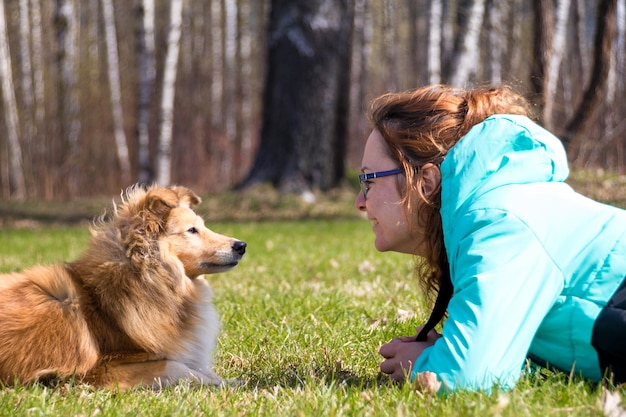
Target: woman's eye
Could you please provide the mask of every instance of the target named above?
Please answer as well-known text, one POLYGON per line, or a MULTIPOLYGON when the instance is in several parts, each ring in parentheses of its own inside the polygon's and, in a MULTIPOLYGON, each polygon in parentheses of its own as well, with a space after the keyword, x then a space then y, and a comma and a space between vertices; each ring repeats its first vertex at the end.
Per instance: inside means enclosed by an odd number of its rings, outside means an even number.
POLYGON ((192 234, 196 234, 198 233, 198 229, 196 227, 192 227, 187 230, 187 231, 192 234))

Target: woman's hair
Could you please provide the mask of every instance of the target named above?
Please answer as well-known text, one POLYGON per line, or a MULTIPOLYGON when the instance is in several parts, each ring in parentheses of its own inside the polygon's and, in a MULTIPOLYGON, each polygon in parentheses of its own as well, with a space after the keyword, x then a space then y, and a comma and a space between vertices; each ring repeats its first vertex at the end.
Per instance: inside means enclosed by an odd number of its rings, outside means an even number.
POLYGON ((527 100, 507 87, 482 87, 465 90, 442 85, 423 87, 413 91, 385 94, 372 101, 368 115, 373 127, 381 134, 388 146, 389 156, 403 167, 406 177, 406 188, 404 192, 403 203, 409 224, 412 229, 422 225, 426 238, 426 254, 417 266, 418 280, 427 298, 432 301, 441 285, 442 275, 448 267, 440 213, 441 199, 441 185, 429 196, 423 193, 423 171, 419 168, 428 163, 439 166, 450 149, 474 126, 493 114, 518 114, 532 116, 530 105, 527 100))

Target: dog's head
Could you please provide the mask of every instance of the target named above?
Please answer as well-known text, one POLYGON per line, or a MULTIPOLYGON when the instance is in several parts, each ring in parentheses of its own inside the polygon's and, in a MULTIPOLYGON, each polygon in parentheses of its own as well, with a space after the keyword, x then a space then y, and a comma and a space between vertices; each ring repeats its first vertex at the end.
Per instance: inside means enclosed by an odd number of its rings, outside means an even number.
POLYGON ((191 189, 179 186, 171 187, 150 187, 138 198, 131 197, 127 202, 128 216, 134 220, 127 225, 127 235, 124 239, 127 250, 127 257, 148 256, 141 246, 146 245, 154 246, 154 242, 158 243, 159 255, 163 261, 168 262, 175 258, 183 265, 186 275, 192 279, 201 275, 222 272, 234 267, 245 253, 246 243, 237 239, 216 233, 206 227, 202 218, 191 209, 202 201, 191 189))

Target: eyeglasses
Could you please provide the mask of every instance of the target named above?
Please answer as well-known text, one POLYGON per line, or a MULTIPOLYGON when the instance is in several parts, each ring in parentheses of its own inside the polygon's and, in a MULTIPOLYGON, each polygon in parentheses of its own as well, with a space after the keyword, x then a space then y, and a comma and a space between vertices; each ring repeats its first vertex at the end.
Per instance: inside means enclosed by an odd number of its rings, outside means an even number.
POLYGON ((404 173, 404 169, 394 169, 392 170, 380 171, 376 172, 360 174, 359 176, 359 180, 363 197, 366 198, 369 188, 367 184, 369 180, 382 177, 395 175, 404 173))

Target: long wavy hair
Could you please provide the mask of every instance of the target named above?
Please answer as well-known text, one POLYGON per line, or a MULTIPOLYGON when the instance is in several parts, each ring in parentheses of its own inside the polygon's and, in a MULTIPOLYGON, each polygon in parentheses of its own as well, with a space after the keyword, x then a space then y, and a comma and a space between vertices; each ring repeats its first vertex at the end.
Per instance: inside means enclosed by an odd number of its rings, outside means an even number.
POLYGON ((368 116, 372 126, 380 133, 388 146, 389 156, 403 167, 406 180, 405 185, 399 184, 407 219, 412 230, 423 227, 426 238, 426 255, 418 260, 416 267, 419 283, 427 299, 432 302, 441 287, 442 276, 449 274, 440 210, 441 206, 441 185, 430 195, 424 195, 422 166, 429 163, 439 166, 451 148, 474 126, 493 114, 519 114, 533 117, 530 104, 524 97, 506 86, 492 87, 479 87, 466 90, 443 85, 432 85, 410 91, 385 94, 371 101, 368 116))

